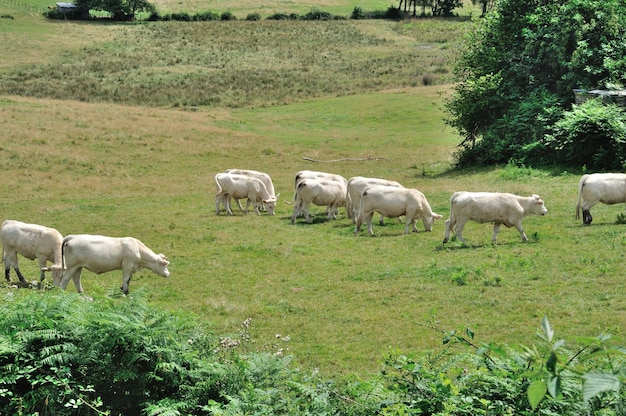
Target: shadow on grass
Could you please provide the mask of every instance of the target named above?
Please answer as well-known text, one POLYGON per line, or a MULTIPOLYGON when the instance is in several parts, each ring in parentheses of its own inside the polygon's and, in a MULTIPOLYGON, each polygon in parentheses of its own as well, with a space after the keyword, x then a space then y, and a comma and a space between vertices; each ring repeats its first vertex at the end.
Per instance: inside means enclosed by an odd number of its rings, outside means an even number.
POLYGON ((457 241, 453 240, 445 244, 441 244, 435 247, 435 251, 454 251, 468 249, 479 249, 487 247, 493 248, 496 247, 517 247, 521 245, 534 245, 540 243, 539 239, 535 237, 529 237, 528 242, 518 241, 510 241, 504 242, 475 244, 469 243, 461 243, 457 241))

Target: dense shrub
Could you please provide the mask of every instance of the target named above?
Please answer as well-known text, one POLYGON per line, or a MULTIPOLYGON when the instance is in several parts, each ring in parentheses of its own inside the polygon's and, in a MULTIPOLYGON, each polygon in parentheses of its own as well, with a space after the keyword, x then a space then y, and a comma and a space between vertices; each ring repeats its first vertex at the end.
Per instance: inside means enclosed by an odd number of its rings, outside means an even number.
POLYGON ((231 12, 229 11, 225 11, 227 12, 223 12, 220 16, 220 20, 225 21, 227 21, 236 20, 236 16, 231 12))
POLYGON ((572 110, 565 112, 563 117, 551 127, 550 133, 545 135, 545 144, 547 148, 552 149, 558 162, 586 168, 592 170, 614 170, 621 171, 626 169, 626 110, 614 104, 604 104, 598 99, 584 101, 581 105, 574 105, 572 110))
POLYGON ((246 16, 246 20, 249 21, 257 21, 261 20, 261 15, 258 13, 251 13, 246 16))
POLYGON ((289 14, 283 13, 276 13, 269 15, 266 20, 299 20, 300 18, 301 17, 294 13, 289 14))
POLYGON ((451 117, 446 121, 464 137, 458 157, 458 165, 503 163, 512 158, 540 163, 551 160, 551 149, 544 147, 542 139, 548 128, 560 118, 562 112, 570 108, 574 98, 572 90, 576 88, 596 89, 620 86, 626 84, 626 45, 623 41, 626 22, 626 10, 620 0, 582 0, 547 2, 536 0, 505 0, 497 3, 496 9, 479 22, 477 29, 467 40, 455 72, 462 80, 455 88, 455 94, 446 104, 451 117))

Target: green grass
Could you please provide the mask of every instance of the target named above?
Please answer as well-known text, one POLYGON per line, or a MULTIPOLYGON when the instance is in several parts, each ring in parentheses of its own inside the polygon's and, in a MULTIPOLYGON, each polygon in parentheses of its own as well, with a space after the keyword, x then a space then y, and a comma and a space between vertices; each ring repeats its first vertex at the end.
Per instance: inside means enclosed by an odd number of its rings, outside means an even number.
MULTIPOLYGON (((541 318, 546 314, 562 336, 595 335, 604 331, 623 336, 626 319, 623 271, 625 226, 613 224, 624 206, 594 206, 594 225, 584 228, 573 216, 579 174, 510 165, 491 169, 449 171, 459 137, 442 123, 443 101, 451 85, 424 86, 407 75, 422 65, 420 51, 427 50, 437 65, 447 66, 456 52, 450 39, 468 29, 439 21, 441 30, 424 30, 423 22, 342 22, 326 26, 250 24, 87 25, 63 22, 50 23, 29 15, 32 32, 19 54, 2 42, 0 50, 16 59, 2 62, 1 77, 27 76, 32 90, 0 96, 0 163, 3 169, 0 191, 1 216, 56 227, 62 234, 81 233, 134 236, 171 259, 172 278, 163 279, 143 270, 132 279, 130 291, 147 286, 154 304, 188 312, 220 334, 236 332, 245 318, 253 318, 252 333, 258 349, 286 348, 306 368, 319 367, 326 375, 376 371, 389 348, 414 352, 439 347, 441 335, 425 327, 434 314, 444 329, 472 326, 479 341, 529 345, 541 318), (442 247, 443 219, 435 223, 432 233, 402 234, 404 226, 394 219, 374 228, 376 237, 355 236, 343 210, 338 221, 324 222, 321 208, 314 224, 290 224, 293 174, 302 169, 325 170, 348 176, 380 176, 424 191, 433 209, 447 218, 450 194, 460 190, 506 191, 525 195, 538 192, 545 200, 549 216, 528 218, 523 222, 530 242, 524 245, 515 230, 502 229, 497 246, 491 244, 491 225, 467 224, 465 247, 454 241, 442 247), (214 174, 233 167, 263 170, 271 175, 281 195, 276 216, 214 215, 214 174), (159 89, 154 77, 192 79, 205 71, 208 61, 194 53, 202 43, 225 68, 212 69, 221 76, 230 70, 242 75, 244 66, 260 64, 264 55, 269 78, 286 86, 254 89, 250 104, 237 104, 248 88, 241 78, 231 78, 207 106, 190 107, 205 91, 191 87, 182 98, 170 94, 181 89, 159 89), (261 36, 258 51, 245 55, 241 38, 228 47, 217 28, 233 38, 262 27, 270 33, 261 36), (302 70, 281 70, 286 64, 311 60, 314 87, 299 96, 288 93, 297 89, 302 70), (398 65, 398 73, 377 72, 369 84, 357 69, 351 78, 337 69, 354 61, 378 72, 390 59, 398 65), (117 89, 131 97, 81 94, 74 81, 97 79, 94 91, 117 89), (319 39, 332 40, 330 60, 319 56, 313 27, 328 29, 319 39), (169 47, 200 31, 180 54, 169 47), (363 161, 309 162, 302 157, 323 161, 347 158, 377 158, 363 161), (346 79, 334 92, 318 88, 346 79), (64 85, 57 68, 65 69, 69 81, 64 85), (155 34, 162 34, 165 47, 159 49, 155 34), (343 32, 356 37, 343 46, 343 32), (61 85, 77 94, 65 96, 61 85), (145 103, 136 97, 156 95, 145 103), (277 339, 275 334, 291 337, 288 342, 277 339), (409 61, 402 55, 412 50, 409 61)), ((83 285, 87 293, 100 294, 120 285, 121 273, 95 275, 85 271, 83 285)), ((22 258, 22 270, 33 279, 38 275, 35 264, 22 258)), ((2 29, 3 40, 18 41, 15 30, 2 29)))

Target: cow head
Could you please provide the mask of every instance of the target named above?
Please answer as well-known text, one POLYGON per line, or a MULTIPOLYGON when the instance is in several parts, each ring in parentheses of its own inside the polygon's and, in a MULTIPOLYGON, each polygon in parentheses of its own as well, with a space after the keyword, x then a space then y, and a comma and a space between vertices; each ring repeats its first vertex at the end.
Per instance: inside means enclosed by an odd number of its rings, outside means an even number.
POLYGON ((543 215, 547 214, 548 210, 545 206, 544 201, 539 197, 541 196, 534 194, 536 195, 532 195, 533 201, 532 208, 532 212, 539 215, 543 215))
POLYGON ((271 215, 273 215, 275 214, 275 210, 277 199, 277 197, 269 199, 264 199, 263 202, 264 203, 268 213, 271 215))
POLYGON ((170 276, 170 272, 167 267, 170 263, 164 254, 159 253, 157 256, 158 256, 158 263, 161 268, 157 271, 158 274, 166 278, 170 276))
POLYGON ((64 270, 65 270, 62 266, 56 265, 51 265, 50 267, 47 267, 41 268, 42 273, 43 272, 51 272, 53 280, 53 284, 56 286, 60 286, 63 275, 64 270))
POLYGON ((434 212, 429 216, 423 216, 422 219, 423 224, 425 229, 425 231, 429 232, 432 231, 432 226, 435 220, 443 218, 443 216, 434 212))

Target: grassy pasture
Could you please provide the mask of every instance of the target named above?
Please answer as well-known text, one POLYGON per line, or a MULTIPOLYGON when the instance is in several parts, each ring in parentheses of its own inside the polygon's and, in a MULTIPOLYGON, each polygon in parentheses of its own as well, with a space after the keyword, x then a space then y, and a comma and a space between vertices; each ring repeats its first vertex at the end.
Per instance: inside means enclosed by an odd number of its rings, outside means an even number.
MULTIPOLYGON (((188 310, 218 333, 236 332, 243 319, 253 318, 253 335, 259 348, 288 348, 304 366, 316 366, 329 373, 374 372, 388 347, 414 351, 438 347, 441 335, 424 327, 433 312, 444 329, 472 326, 480 340, 514 344, 533 342, 533 329, 545 313, 562 335, 623 334, 626 315, 623 278, 624 226, 612 224, 623 207, 596 207, 594 225, 584 228, 572 218, 578 175, 508 167, 476 172, 446 172, 457 136, 431 120, 441 116, 439 87, 422 88, 320 100, 286 106, 256 109, 189 111, 6 97, 0 106, 4 127, 0 160, 4 169, 1 194, 3 217, 50 225, 67 234, 81 232, 136 236, 172 260, 172 277, 166 280, 143 271, 131 281, 131 290, 148 286, 154 302, 168 308, 188 310), (432 233, 402 234, 403 225, 392 219, 383 227, 375 226, 376 237, 355 236, 343 210, 338 221, 326 222, 320 209, 314 223, 290 225, 291 206, 282 203, 291 199, 293 173, 301 169, 319 169, 344 174, 388 177, 424 191, 434 210, 447 217, 449 195, 459 189, 540 193, 550 210, 547 218, 528 217, 524 223, 531 242, 523 245, 515 230, 502 230, 497 247, 490 244, 491 227, 469 223, 465 232, 469 246, 461 247, 456 241, 442 248, 443 221, 437 222, 432 233), (271 174, 282 197, 275 216, 215 216, 212 175, 229 167, 255 168, 271 174), (323 160, 370 156, 381 160, 316 163, 303 160, 302 156, 323 160), (275 333, 292 338, 288 343, 275 339, 275 333), (381 123, 377 115, 387 115, 381 123)), ((86 271, 83 284, 89 294, 100 296, 120 286, 119 272, 96 276, 86 271)), ((34 263, 22 259, 22 267, 29 277, 37 275, 34 263)))
MULTIPOLYGON (((44 21, 27 13, 17 19, 0 21, 1 51, 12 60, 2 60, 0 89, 20 73, 30 82, 30 92, 6 90, 0 96, 0 161, 3 172, 0 190, 1 216, 56 227, 62 234, 81 233, 134 236, 171 259, 172 278, 163 279, 144 271, 137 273, 129 288, 147 287, 154 302, 162 307, 188 311, 218 334, 236 332, 245 318, 253 318, 254 348, 288 348, 305 367, 318 367, 327 374, 375 372, 388 347, 411 352, 439 347, 441 335, 424 327, 433 313, 444 330, 470 325, 480 341, 514 344, 530 344, 542 316, 547 315, 560 336, 624 334, 626 319, 623 271, 626 228, 612 223, 623 206, 595 206, 593 226, 583 227, 573 217, 579 174, 511 167, 459 172, 448 170, 459 138, 442 123, 442 103, 451 86, 411 84, 412 64, 420 65, 425 50, 446 67, 455 52, 451 41, 467 28, 445 24, 430 27, 423 22, 342 22, 324 27, 340 62, 377 62, 368 68, 382 68, 388 58, 399 64, 408 50, 415 54, 390 77, 380 70, 370 83, 355 70, 343 90, 317 92, 320 85, 292 99, 295 71, 284 72, 285 90, 277 96, 278 87, 255 90, 255 101, 244 105, 231 98, 247 89, 220 89, 207 104, 193 109, 195 88, 188 89, 188 104, 167 97, 173 90, 153 88, 159 102, 126 101, 97 94, 81 96, 73 81, 90 79, 98 62, 104 67, 93 91, 106 87, 135 93, 159 73, 178 74, 181 80, 206 72, 206 63, 191 53, 200 41, 210 45, 210 36, 202 34, 182 53, 157 45, 155 32, 180 40, 196 31, 218 36, 217 26, 240 36, 252 22, 238 22, 234 25, 98 25, 44 21), (357 175, 385 177, 424 191, 433 209, 447 218, 449 196, 457 190, 505 191, 521 194, 539 193, 545 199, 549 216, 527 218, 524 223, 530 242, 524 245, 515 230, 501 230, 498 246, 491 245, 491 226, 468 224, 465 248, 454 241, 442 248, 443 220, 435 223, 432 233, 402 235, 403 225, 391 219, 370 239, 363 230, 356 238, 343 210, 338 221, 324 222, 321 208, 313 224, 290 224, 293 173, 300 169, 328 170, 348 177, 357 175), (272 175, 281 200, 275 216, 215 216, 213 174, 231 167, 259 169, 272 175), (114 77, 118 53, 137 65, 114 77), (341 49, 342 30, 357 35, 363 42, 354 41, 341 49), (325 161, 347 158, 379 158, 361 161, 309 162, 302 157, 325 161), (57 67, 64 68, 70 82, 59 85, 57 67), (61 86, 76 90, 77 96, 62 96, 61 86), (173 58, 184 60, 168 66, 161 63, 173 58)), ((275 58, 271 80, 286 63, 318 59, 304 44, 317 39, 307 25, 276 27, 263 21, 261 27, 284 40, 292 36, 291 46, 276 41, 265 51, 275 58)), ((261 61, 253 55, 240 56, 244 46, 227 48, 225 38, 216 40, 217 62, 226 62, 219 75, 261 61)), ((103 296, 120 286, 121 273, 98 275, 85 272, 83 286, 91 296, 103 296)), ((310 65, 319 82, 341 84, 337 67, 316 62, 310 65)), ((38 274, 34 262, 21 259, 22 270, 34 279, 38 274)), ((261 38, 266 46, 272 42, 272 36, 261 38)), ((10 6, 0 2, 0 15, 10 6)), ((310 48, 319 53, 320 43, 310 48)))

